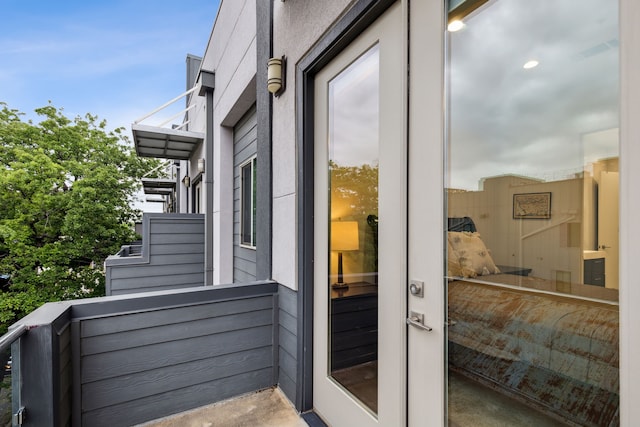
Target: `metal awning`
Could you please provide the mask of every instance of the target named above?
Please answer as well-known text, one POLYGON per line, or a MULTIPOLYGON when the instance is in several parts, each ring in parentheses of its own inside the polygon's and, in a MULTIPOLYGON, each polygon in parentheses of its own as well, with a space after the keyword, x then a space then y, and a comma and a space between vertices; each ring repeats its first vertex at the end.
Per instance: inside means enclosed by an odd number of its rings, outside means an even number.
POLYGON ((142 181, 144 193, 148 195, 171 195, 175 191, 176 183, 175 181, 170 179, 150 178, 143 178, 142 181))
POLYGON ((141 157, 149 157, 180 160, 188 160, 198 145, 204 141, 204 133, 175 129, 171 129, 134 123, 132 126, 132 130, 136 153, 141 157))

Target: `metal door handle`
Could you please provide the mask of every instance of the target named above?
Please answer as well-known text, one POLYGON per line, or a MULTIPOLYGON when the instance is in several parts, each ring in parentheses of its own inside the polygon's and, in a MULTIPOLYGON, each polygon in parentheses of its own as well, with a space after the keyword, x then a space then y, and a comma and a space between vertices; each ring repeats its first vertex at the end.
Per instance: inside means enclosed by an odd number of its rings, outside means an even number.
POLYGON ((411 311, 413 312, 410 312, 409 316, 406 320, 407 324, 418 328, 426 331, 430 332, 434 329, 424 324, 424 314, 419 313, 415 312, 411 311))

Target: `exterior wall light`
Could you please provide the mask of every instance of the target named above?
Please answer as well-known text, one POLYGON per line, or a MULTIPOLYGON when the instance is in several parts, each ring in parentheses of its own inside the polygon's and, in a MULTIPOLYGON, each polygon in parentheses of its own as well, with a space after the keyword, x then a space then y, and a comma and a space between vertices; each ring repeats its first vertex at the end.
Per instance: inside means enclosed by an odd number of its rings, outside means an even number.
POLYGON ((198 172, 203 173, 205 172, 205 160, 204 158, 200 158, 197 162, 197 168, 198 172))
POLYGON ((182 180, 182 181, 186 188, 190 187, 190 178, 187 174, 182 180))
POLYGON ((284 92, 285 88, 286 60, 284 56, 280 58, 270 58, 267 65, 267 87, 268 91, 278 97, 284 92))

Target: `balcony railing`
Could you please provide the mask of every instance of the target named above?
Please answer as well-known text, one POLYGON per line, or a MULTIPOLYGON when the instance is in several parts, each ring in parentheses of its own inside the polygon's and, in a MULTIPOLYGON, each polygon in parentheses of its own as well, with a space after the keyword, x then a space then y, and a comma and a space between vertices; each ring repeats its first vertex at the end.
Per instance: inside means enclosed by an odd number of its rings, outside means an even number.
POLYGON ((248 285, 204 287, 53 303, 46 304, 23 319, 0 339, 1 349, 12 343, 13 373, 14 425, 46 427, 73 425, 101 426, 132 425, 213 403, 233 396, 270 387, 278 383, 278 285, 273 282, 259 282, 248 285))

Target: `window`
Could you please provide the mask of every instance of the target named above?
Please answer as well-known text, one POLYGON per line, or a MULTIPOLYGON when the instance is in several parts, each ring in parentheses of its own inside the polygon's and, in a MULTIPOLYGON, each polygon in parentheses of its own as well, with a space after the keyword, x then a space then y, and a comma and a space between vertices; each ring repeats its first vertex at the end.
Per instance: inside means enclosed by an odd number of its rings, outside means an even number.
POLYGON ((496 425, 502 423, 490 409, 498 402, 511 415, 528 425, 558 425, 558 418, 575 425, 619 425, 619 236, 619 152, 620 97, 619 12, 617 0, 536 1, 512 0, 486 2, 466 0, 467 10, 451 10, 450 19, 463 19, 463 26, 449 33, 448 132, 448 167, 445 187, 449 222, 447 237, 447 317, 457 324, 448 327, 449 421, 452 425, 496 425), (466 414, 473 414, 473 420, 466 424, 466 414), (481 396, 471 403, 467 395, 481 396), (521 408, 520 401, 531 404, 521 408), (475 4, 475 14, 468 11, 475 4))
POLYGON ((241 190, 240 235, 240 245, 252 248, 256 248, 256 173, 257 159, 255 156, 240 166, 241 190))

